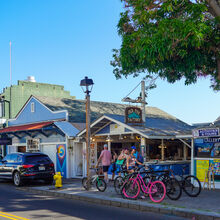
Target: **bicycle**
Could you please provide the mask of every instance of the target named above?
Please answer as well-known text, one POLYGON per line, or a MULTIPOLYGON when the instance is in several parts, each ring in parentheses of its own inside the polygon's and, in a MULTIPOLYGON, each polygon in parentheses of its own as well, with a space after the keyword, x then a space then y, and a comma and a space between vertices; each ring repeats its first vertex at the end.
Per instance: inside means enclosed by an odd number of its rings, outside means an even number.
POLYGON ((122 191, 122 193, 125 198, 132 199, 137 199, 141 190, 144 194, 148 194, 150 198, 153 202, 157 203, 161 202, 165 198, 166 192, 166 188, 163 182, 159 181, 160 180, 152 181, 152 179, 151 177, 146 185, 141 175, 142 173, 146 173, 146 171, 144 172, 140 172, 140 170, 138 170, 131 174, 127 181, 123 184, 122 191))
POLYGON ((201 190, 201 184, 199 180, 196 176, 192 175, 184 175, 186 169, 186 165, 185 167, 182 167, 182 175, 176 175, 175 175, 173 170, 169 168, 168 170, 172 177, 175 178, 177 176, 180 178, 179 182, 181 187, 186 194, 191 197, 196 197, 200 194, 201 190))
MULTIPOLYGON (((165 184, 166 188, 166 195, 167 195, 169 199, 173 200, 177 200, 181 197, 182 193, 182 188, 179 182, 174 176, 170 177, 169 174, 169 170, 162 170, 154 171, 150 166, 149 169, 151 171, 151 175, 154 175, 154 178, 158 180, 163 182, 165 184)), ((146 179, 150 177, 146 176, 144 179, 146 180, 146 179)), ((146 184, 146 181, 145 182, 146 184)))
POLYGON ((89 169, 95 170, 96 174, 90 177, 89 182, 87 177, 85 177, 82 179, 82 183, 83 187, 87 190, 89 190, 94 183, 95 183, 96 187, 100 192, 104 192, 106 189, 107 185, 104 179, 100 178, 101 177, 100 174, 100 169, 98 168, 91 168, 89 169))
POLYGON ((124 183, 126 179, 126 178, 128 175, 127 169, 122 169, 121 173, 123 173, 123 177, 121 176, 117 176, 114 181, 114 188, 115 190, 118 195, 121 195, 121 190, 124 183))

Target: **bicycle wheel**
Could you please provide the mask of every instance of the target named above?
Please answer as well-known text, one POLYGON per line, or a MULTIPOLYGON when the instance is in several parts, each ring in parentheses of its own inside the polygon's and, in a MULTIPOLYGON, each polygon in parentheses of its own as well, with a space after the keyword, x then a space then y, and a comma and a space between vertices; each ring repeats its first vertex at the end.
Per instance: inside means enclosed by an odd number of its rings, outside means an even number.
POLYGON ((187 195, 191 197, 195 197, 199 195, 201 191, 201 184, 198 178, 192 175, 188 175, 190 176, 185 177, 182 185, 183 189, 187 195))
POLYGON ((129 180, 125 182, 122 189, 122 193, 123 197, 130 199, 136 199, 138 196, 140 192, 140 186, 137 180, 136 182, 135 179, 129 179, 129 180))
POLYGON ((96 186, 99 191, 104 192, 106 188, 106 183, 103 179, 99 179, 99 177, 96 181, 96 186))
POLYGON ((90 185, 87 179, 87 177, 84 177, 82 180, 82 186, 87 190, 89 190, 90 189, 92 184, 91 183, 90 181, 90 185))
POLYGON ((166 192, 166 188, 163 182, 159 181, 154 181, 156 182, 152 182, 149 190, 149 194, 150 198, 153 202, 157 203, 161 202, 165 198, 166 192))
POLYGON ((158 180, 162 181, 165 184, 166 188, 166 195, 167 195, 169 199, 173 200, 177 200, 181 197, 182 193, 182 189, 180 184, 178 180, 176 178, 172 178, 168 175, 167 174, 163 174, 159 176, 158 180))
POLYGON ((124 182, 124 179, 120 176, 119 176, 115 178, 114 183, 114 188, 116 192, 116 193, 120 195, 121 194, 121 190, 124 182))

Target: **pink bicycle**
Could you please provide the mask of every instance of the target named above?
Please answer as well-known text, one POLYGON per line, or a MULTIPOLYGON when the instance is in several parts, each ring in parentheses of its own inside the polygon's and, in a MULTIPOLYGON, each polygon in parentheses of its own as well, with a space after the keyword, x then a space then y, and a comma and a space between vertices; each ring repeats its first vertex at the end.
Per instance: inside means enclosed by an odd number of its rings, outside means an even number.
POLYGON ((129 175, 129 177, 125 182, 122 188, 122 195, 126 198, 132 199, 136 199, 139 195, 141 190, 144 194, 148 195, 153 202, 157 203, 161 202, 165 198, 166 192, 166 188, 163 182, 156 180, 158 181, 152 181, 152 178, 149 176, 142 178, 143 177, 139 174, 145 173, 147 172, 142 172, 138 171, 140 172, 134 172, 133 174, 129 175))

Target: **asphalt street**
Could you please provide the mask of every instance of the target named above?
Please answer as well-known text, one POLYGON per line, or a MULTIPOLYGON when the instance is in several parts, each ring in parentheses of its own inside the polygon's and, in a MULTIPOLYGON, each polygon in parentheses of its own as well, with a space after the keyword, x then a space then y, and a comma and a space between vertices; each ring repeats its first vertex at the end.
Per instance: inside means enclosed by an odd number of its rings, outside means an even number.
POLYGON ((19 219, 26 220, 23 218, 30 219, 50 220, 57 219, 61 220, 84 219, 106 220, 110 219, 119 220, 127 219, 125 220, 132 219, 139 220, 143 219, 148 220, 183 220, 186 218, 182 218, 168 215, 164 215, 153 213, 149 213, 136 211, 123 208, 110 207, 77 201, 70 200, 66 199, 55 198, 48 196, 36 195, 32 194, 22 191, 18 190, 13 186, 11 182, 0 181, 0 219, 14 219, 18 220, 19 219))

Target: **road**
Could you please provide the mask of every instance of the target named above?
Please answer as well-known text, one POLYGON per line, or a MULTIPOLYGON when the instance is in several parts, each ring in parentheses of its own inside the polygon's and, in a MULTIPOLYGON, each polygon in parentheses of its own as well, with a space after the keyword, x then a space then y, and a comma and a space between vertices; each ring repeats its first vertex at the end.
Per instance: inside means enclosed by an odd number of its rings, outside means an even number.
POLYGON ((80 220, 78 219, 105 220, 112 219, 117 220, 117 219, 121 220, 125 219, 127 220, 132 219, 137 220, 141 219, 148 220, 183 220, 186 218, 182 218, 173 216, 142 212, 121 208, 111 207, 98 205, 79 201, 75 201, 66 199, 54 198, 54 197, 31 194, 17 189, 13 186, 11 182, 0 181, 0 219, 3 220, 11 219, 22 220, 30 219, 51 220, 55 219, 64 220, 74 220, 72 219, 80 220))

